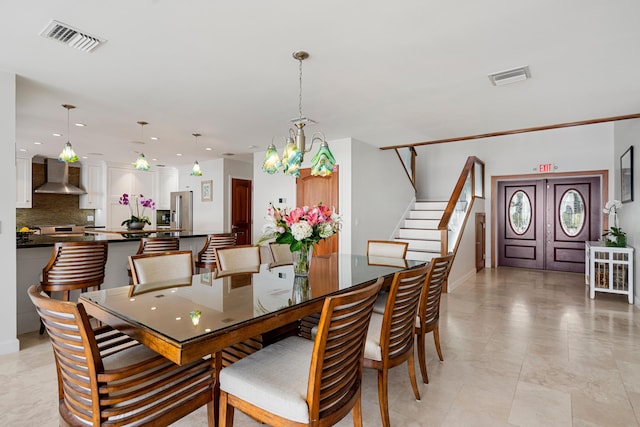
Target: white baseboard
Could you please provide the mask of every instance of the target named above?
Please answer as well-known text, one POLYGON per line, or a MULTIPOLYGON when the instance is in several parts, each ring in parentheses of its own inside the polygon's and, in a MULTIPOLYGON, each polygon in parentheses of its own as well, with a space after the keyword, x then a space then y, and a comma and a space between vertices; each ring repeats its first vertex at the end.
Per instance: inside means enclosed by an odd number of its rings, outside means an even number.
POLYGON ((4 354, 15 353, 19 351, 20 349, 20 344, 18 338, 13 338, 15 339, 10 339, 0 342, 0 354, 4 354))
POLYGON ((450 281, 448 282, 447 287, 447 292, 451 292, 457 287, 474 276, 476 275, 476 270, 474 269, 472 270, 471 270, 455 281, 454 282, 450 281))

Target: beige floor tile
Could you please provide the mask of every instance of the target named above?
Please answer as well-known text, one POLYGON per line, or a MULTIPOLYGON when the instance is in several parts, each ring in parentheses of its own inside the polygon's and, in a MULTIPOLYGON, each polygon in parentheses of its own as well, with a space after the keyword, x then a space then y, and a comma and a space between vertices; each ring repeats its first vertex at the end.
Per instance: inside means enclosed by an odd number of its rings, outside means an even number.
POLYGON ((572 427, 571 404, 571 399, 568 393, 558 391, 537 385, 519 381, 508 421, 513 424, 522 427, 537 427, 541 426, 550 427, 572 427))
POLYGON ((600 426, 604 427, 608 426, 625 427, 638 426, 637 421, 629 400, 624 400, 607 403, 598 402, 580 395, 572 395, 571 399, 574 422, 574 426, 578 424, 586 426, 600 426))

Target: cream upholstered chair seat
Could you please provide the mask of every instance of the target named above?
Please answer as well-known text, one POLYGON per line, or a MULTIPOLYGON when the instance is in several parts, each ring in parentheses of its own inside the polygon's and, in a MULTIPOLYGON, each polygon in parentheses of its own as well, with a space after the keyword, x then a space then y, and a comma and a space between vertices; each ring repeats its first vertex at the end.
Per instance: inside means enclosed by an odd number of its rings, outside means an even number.
POLYGON ((227 270, 240 272, 245 271, 250 271, 259 269, 260 263, 260 250, 259 246, 247 245, 238 245, 219 248, 215 248, 217 269, 222 272, 227 270))
POLYGON ((137 285, 152 282, 156 282, 184 278, 188 278, 190 282, 193 272, 193 256, 191 251, 176 251, 172 252, 133 255, 129 257, 130 268, 132 272, 133 284, 137 285))
POLYGON ((270 345, 225 368, 220 371, 220 427, 232 426, 235 407, 258 421, 273 426, 334 425, 352 411, 354 426, 362 426, 361 387, 364 342, 374 300, 384 280, 380 279, 375 283, 357 290, 325 299, 318 327, 318 333, 314 342, 295 335, 270 345))
POLYGON ((272 257, 274 263, 282 265, 287 264, 293 264, 293 259, 289 244, 281 244, 273 242, 269 243, 269 247, 272 257))
POLYGON ((408 243, 399 241, 375 240, 369 240, 367 247, 367 256, 374 257, 401 258, 401 259, 405 258, 408 247, 408 243))

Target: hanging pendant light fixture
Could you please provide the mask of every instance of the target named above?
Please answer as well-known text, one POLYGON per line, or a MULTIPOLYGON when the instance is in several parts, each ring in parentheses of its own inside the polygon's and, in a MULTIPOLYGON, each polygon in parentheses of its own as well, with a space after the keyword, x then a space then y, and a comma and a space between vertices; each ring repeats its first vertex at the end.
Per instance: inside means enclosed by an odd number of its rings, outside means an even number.
MULTIPOLYGON (((147 171, 150 169, 150 166, 144 155, 145 154, 141 152, 138 157, 134 164, 133 164, 136 170, 147 171)), ((137 122, 141 127, 141 142, 145 143, 144 142, 143 135, 143 127, 149 123, 144 121, 139 121, 137 122)))
MULTIPOLYGON (((196 177, 202 176, 202 172, 200 168, 200 166, 197 160, 195 160, 190 175, 193 176, 198 176, 196 177)), ((191 134, 195 137, 196 144, 197 146, 197 138, 202 135, 198 133, 196 133, 191 134)))
POLYGON ((313 145, 316 141, 320 141, 320 149, 312 159, 311 174, 315 176, 328 176, 335 170, 336 164, 335 159, 331 152, 322 132, 315 132, 312 137, 311 145, 308 150, 305 145, 306 140, 304 132, 304 128, 306 124, 315 124, 316 122, 303 116, 302 111, 302 61, 308 58, 309 54, 303 51, 298 51, 293 53, 293 58, 299 62, 299 117, 292 120, 295 129, 289 128, 289 136, 285 140, 285 145, 281 160, 273 140, 267 149, 262 169, 266 173, 273 174, 282 168, 283 172, 288 175, 299 177, 300 173, 299 170, 304 158, 304 154, 308 153, 312 149, 313 145))
POLYGON ((62 104, 63 108, 67 109, 67 142, 64 147, 58 158, 59 161, 64 162, 69 162, 73 163, 78 161, 78 157, 74 151, 70 142, 69 112, 69 110, 76 108, 74 105, 66 104, 62 104))

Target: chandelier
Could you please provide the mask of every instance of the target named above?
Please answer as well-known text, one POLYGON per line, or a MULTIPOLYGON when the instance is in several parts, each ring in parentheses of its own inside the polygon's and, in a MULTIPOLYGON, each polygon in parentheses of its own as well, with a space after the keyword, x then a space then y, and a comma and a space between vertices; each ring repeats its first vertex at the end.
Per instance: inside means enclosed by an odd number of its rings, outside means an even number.
MULTIPOLYGON (((190 175, 191 176, 202 176, 202 172, 199 163, 196 158, 194 162, 190 175)), ((195 138, 196 145, 197 147, 197 138, 202 135, 198 133, 194 133, 192 134, 195 138)))
POLYGON ((67 104, 62 104, 63 108, 67 109, 67 141, 65 145, 58 158, 59 161, 71 163, 79 161, 78 157, 74 151, 70 142, 69 117, 69 110, 77 108, 73 105, 67 104))
MULTIPOLYGON (((136 170, 147 171, 150 169, 150 166, 144 155, 145 154, 141 152, 138 157, 136 161, 134 162, 134 166, 136 170)), ((139 121, 137 122, 141 127, 141 142, 144 143, 143 134, 143 130, 144 126, 148 124, 148 122, 143 121, 139 121)))
POLYGON ((268 146, 262 168, 263 172, 273 174, 282 169, 285 174, 297 177, 300 176, 300 167, 304 159, 304 155, 311 151, 316 140, 321 144, 318 151, 313 157, 311 165, 311 175, 318 176, 328 176, 333 172, 336 166, 335 158, 331 152, 322 132, 315 132, 312 137, 311 146, 307 149, 305 144, 306 140, 304 132, 304 128, 306 124, 315 124, 316 122, 304 116, 302 112, 302 61, 308 58, 309 54, 303 51, 298 51, 293 53, 293 58, 299 62, 299 116, 291 121, 296 128, 289 128, 289 137, 283 138, 285 144, 281 159, 272 138, 272 143, 268 146))

